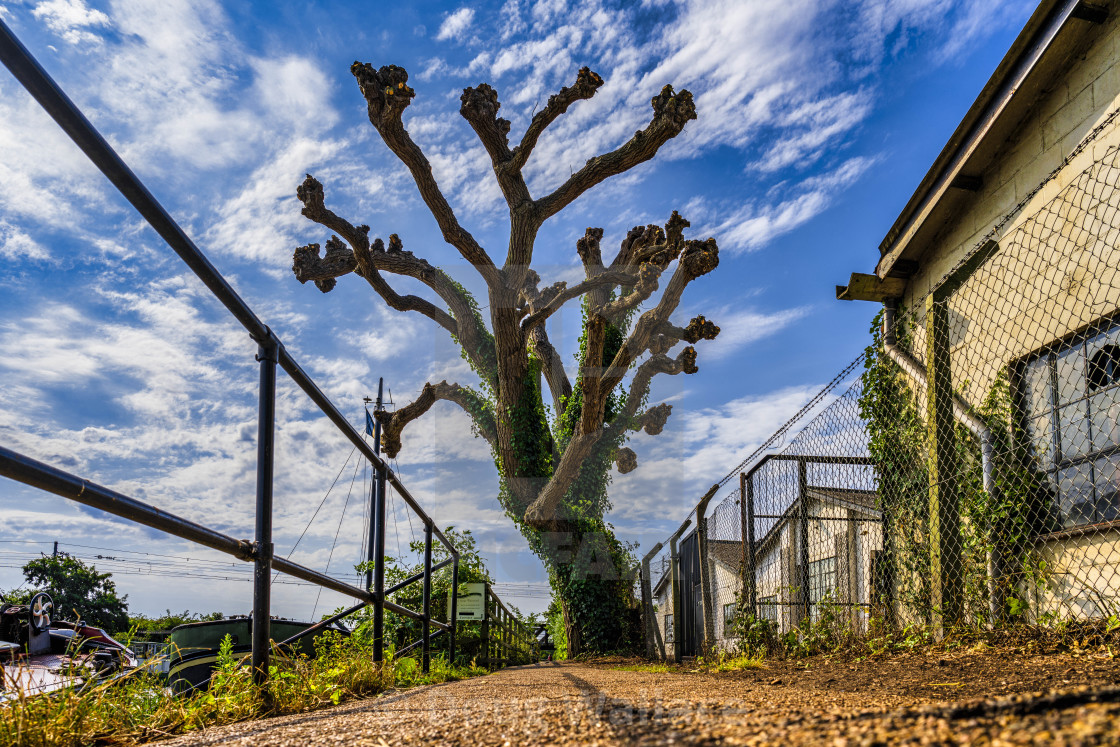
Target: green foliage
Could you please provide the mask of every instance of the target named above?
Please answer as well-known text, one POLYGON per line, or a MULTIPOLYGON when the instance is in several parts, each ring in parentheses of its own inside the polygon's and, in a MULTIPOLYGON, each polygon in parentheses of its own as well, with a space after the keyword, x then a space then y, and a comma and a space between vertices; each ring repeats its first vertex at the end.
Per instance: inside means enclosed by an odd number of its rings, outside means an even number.
POLYGON ((568 659, 568 652, 567 633, 562 609, 560 604, 554 595, 546 612, 546 625, 549 636, 555 647, 553 655, 554 660, 568 659))
POLYGON ((13 604, 28 604, 36 592, 36 590, 27 588, 21 587, 5 591, 0 591, 0 602, 5 602, 13 604))
POLYGON ((735 643, 735 647, 738 652, 748 656, 761 656, 773 651, 778 637, 777 626, 775 622, 748 612, 746 606, 740 601, 735 615, 727 626, 728 635, 735 643))
POLYGON ((222 643, 210 689, 187 695, 174 696, 151 673, 139 672, 121 680, 63 689, 48 696, 20 697, 0 708, 0 747, 78 747, 95 743, 134 744, 191 732, 210 726, 268 716, 304 712, 385 691, 390 688, 445 682, 486 673, 475 666, 451 667, 442 657, 433 658, 429 674, 422 674, 416 659, 404 658, 374 664, 370 642, 357 638, 344 638, 336 633, 318 637, 316 656, 291 659, 274 654, 265 690, 256 687, 245 661, 234 655, 229 636, 222 643))
POLYGON ((129 616, 129 630, 133 637, 142 639, 151 632, 168 631, 180 625, 203 621, 214 621, 224 619, 225 615, 221 612, 204 613, 193 613, 188 610, 176 613, 167 608, 164 614, 156 617, 147 616, 142 614, 129 616))
MULTIPOLYGON (((963 537, 965 545, 964 568, 987 569, 989 554, 995 549, 1000 556, 1004 567, 1003 589, 1008 605, 1001 613, 1013 619, 1024 614, 1028 605, 1023 595, 1027 585, 1022 582, 1046 583, 1048 574, 1034 550, 1034 539, 1041 534, 1059 529, 1060 525, 1055 510, 1055 502, 1047 482, 1028 451, 1029 438, 1022 430, 1015 415, 1006 370, 1001 370, 979 410, 992 434, 994 490, 992 495, 983 490, 979 461, 980 444, 972 434, 962 428, 957 429, 958 452, 963 464, 971 463, 972 469, 965 473, 962 500, 962 511, 967 529, 963 537)), ((973 619, 979 619, 988 613, 989 594, 987 573, 967 573, 966 578, 966 605, 972 612, 973 619)))
POLYGON ((30 561, 23 566, 22 570, 28 586, 32 589, 46 591, 51 595, 55 605, 54 615, 60 619, 79 618, 89 624, 114 632, 128 631, 127 596, 118 596, 110 573, 98 573, 94 566, 85 564, 76 558, 64 553, 53 556, 46 556, 30 561))
POLYGON ((638 664, 622 665, 611 668, 618 671, 627 671, 647 673, 668 673, 670 669, 668 664, 660 663, 647 663, 643 664, 638 664))
MULTIPOLYGON (((860 415, 867 424, 869 452, 877 470, 879 499, 883 514, 884 563, 880 570, 879 589, 893 589, 896 603, 916 613, 928 623, 931 609, 928 491, 929 482, 925 438, 925 428, 915 396, 902 369, 884 353, 881 333, 883 316, 881 311, 871 324, 872 343, 865 351, 862 391, 859 401, 860 415)), ((906 348, 911 342, 910 329, 900 312, 896 330, 899 346, 906 348)), ((893 607, 889 598, 871 601, 893 615, 893 607)))
MULTIPOLYGON (((486 567, 471 531, 448 526, 443 533, 459 552, 460 558, 458 579, 460 584, 479 582, 493 583, 493 579, 486 567)), ((421 622, 386 610, 383 626, 386 650, 390 652, 421 638, 421 622)), ((397 558, 385 556, 385 581, 387 588, 423 571, 423 541, 411 541, 410 551, 421 559, 407 565, 397 558)), ((449 615, 447 604, 453 571, 450 565, 433 573, 431 597, 431 608, 434 619, 446 622, 449 615)), ((457 628, 457 649, 456 664, 464 665, 481 654, 481 636, 478 624, 460 623, 457 628)), ((367 606, 347 619, 356 640, 361 640, 372 646, 373 636, 373 609, 367 606)), ((414 610, 420 611, 422 600, 422 582, 417 581, 390 597, 392 601, 414 610)), ((433 567, 449 558, 450 554, 438 540, 433 540, 433 567)), ((449 640, 443 635, 431 642, 431 650, 436 654, 449 651, 449 640)), ((364 562, 355 566, 359 573, 365 573, 369 563, 364 562)), ((343 611, 339 608, 324 615, 324 619, 343 611)))

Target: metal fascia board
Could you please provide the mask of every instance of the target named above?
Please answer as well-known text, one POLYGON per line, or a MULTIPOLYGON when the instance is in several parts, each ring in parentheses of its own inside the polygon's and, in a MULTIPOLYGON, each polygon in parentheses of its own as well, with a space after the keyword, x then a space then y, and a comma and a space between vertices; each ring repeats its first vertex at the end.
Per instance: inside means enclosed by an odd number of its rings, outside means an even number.
MULTIPOLYGON (((887 252, 883 254, 876 268, 876 274, 884 278, 942 197, 967 160, 975 151, 1061 31, 1073 15, 1082 0, 1062 0, 1036 32, 1005 76, 999 81, 992 80, 986 88, 994 86, 997 90, 985 106, 981 115, 949 157, 937 176, 932 171, 923 182, 929 182, 928 186, 920 187, 903 213, 910 212, 910 217, 902 226, 887 252)), ((982 91, 979 101, 986 97, 982 91)))

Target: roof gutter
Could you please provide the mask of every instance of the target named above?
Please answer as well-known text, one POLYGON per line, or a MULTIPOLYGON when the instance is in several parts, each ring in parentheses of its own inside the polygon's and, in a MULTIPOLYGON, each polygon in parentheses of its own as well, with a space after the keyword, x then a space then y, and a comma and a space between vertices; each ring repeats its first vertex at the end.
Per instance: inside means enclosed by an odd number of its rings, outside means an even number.
POLYGON ((1100 22, 1107 13, 1105 8, 1080 0, 1044 0, 1015 43, 927 174, 880 246, 881 258, 876 267, 876 275, 882 279, 886 278, 935 206, 958 179, 963 178, 962 169, 1049 49, 1060 32, 1072 18, 1100 22))

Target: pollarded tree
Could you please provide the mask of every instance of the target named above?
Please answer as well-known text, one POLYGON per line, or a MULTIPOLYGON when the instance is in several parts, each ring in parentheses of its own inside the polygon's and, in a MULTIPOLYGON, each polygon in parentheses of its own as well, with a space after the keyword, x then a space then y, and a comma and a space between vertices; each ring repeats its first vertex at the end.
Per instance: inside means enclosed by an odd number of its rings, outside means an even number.
POLYGON ((415 402, 382 415, 384 451, 394 457, 401 448, 402 431, 440 400, 453 401, 471 416, 475 432, 489 443, 500 478, 500 503, 549 570, 553 586, 564 607, 571 653, 615 649, 627 644, 632 560, 603 517, 609 507, 607 488, 612 461, 624 473, 636 468, 635 453, 623 445, 629 431, 661 432, 672 408, 667 403, 645 408, 653 376, 697 372, 695 342, 716 337, 719 328, 699 315, 683 328, 669 321, 689 283, 718 266, 717 242, 684 239, 688 222, 674 212, 665 225, 630 229, 611 263, 605 265, 600 249, 603 229, 591 228, 575 244, 587 277, 571 287, 560 281, 544 287, 531 266, 535 241, 544 223, 597 184, 650 159, 697 114, 690 92, 666 86, 653 98, 651 123, 619 148, 593 158, 549 195, 534 200, 521 173, 543 131, 575 102, 593 97, 604 80, 585 67, 534 116, 519 145, 509 148, 510 122, 497 116, 500 106, 496 91, 485 83, 462 92, 460 113, 473 128, 492 161, 495 177, 509 207, 510 233, 505 262, 500 266, 459 222, 437 184, 428 161, 405 128, 401 117, 415 95, 404 68, 356 63, 350 68, 367 103, 369 119, 387 146, 408 169, 444 237, 483 278, 488 298, 488 324, 471 294, 440 269, 405 249, 397 235, 370 240, 370 227, 349 222, 326 207, 322 184, 309 175, 297 190, 303 215, 333 232, 322 254, 317 243, 295 249, 293 270, 299 282, 313 281, 323 293, 332 290, 338 277, 357 273, 394 309, 422 314, 451 334, 482 383, 477 389, 445 381, 426 384, 415 402), (546 332, 546 322, 565 304, 580 299, 584 317, 576 381, 572 384, 546 332), (439 302, 394 291, 385 274, 409 276, 428 287, 439 302), (542 375, 551 392, 556 417, 549 423, 540 382, 542 375), (652 298, 672 264, 676 265, 659 297, 652 298), (689 344, 673 357, 670 353, 682 341, 689 344))

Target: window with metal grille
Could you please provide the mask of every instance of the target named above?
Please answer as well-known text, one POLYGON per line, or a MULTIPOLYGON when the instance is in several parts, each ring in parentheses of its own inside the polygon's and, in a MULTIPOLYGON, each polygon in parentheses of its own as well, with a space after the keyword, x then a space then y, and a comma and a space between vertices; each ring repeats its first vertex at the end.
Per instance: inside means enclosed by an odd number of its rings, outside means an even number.
POLYGON ((829 557, 809 563, 809 598, 813 619, 816 619, 821 602, 836 591, 837 587, 836 566, 835 557, 829 557))
POLYGON ((1057 497, 1057 509, 1064 527, 1084 526, 1120 518, 1120 324, 1102 330, 1098 327, 1088 333, 1049 347, 1025 359, 1020 368, 1022 403, 1034 453, 1039 465, 1049 478, 1057 497))
POLYGON ((775 623, 779 622, 779 614, 778 599, 777 595, 773 595, 762 597, 759 601, 759 617, 775 623))
POLYGON ((735 618, 738 606, 736 603, 731 603, 723 605, 723 620, 725 627, 731 624, 735 618))
POLYGON ((675 643, 674 630, 674 622, 672 614, 666 614, 664 619, 665 629, 664 637, 665 643, 675 643))

